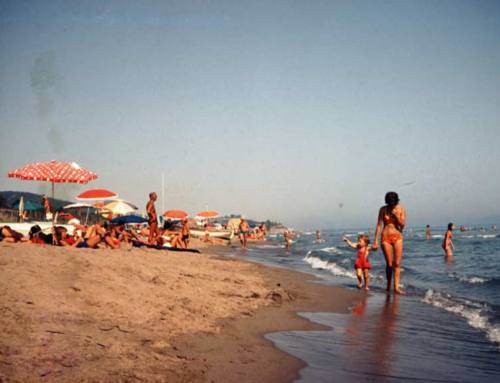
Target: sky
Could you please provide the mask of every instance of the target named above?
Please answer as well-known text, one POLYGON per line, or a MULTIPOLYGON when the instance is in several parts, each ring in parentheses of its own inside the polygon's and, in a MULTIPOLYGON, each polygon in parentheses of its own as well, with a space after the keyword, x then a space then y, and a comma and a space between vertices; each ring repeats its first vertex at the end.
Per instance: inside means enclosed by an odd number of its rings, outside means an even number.
POLYGON ((240 213, 259 220, 274 219, 297 228, 373 227, 386 191, 396 190, 408 212, 408 225, 467 223, 500 213, 500 1, 249 1, 0 1, 0 6, 0 190, 48 192, 51 185, 8 178, 7 172, 31 162, 56 160, 73 161, 97 173, 100 178, 87 185, 56 185, 56 196, 68 199, 89 188, 106 187, 144 208, 150 190, 159 193, 158 209, 181 208, 192 214, 209 208, 225 214, 240 213))

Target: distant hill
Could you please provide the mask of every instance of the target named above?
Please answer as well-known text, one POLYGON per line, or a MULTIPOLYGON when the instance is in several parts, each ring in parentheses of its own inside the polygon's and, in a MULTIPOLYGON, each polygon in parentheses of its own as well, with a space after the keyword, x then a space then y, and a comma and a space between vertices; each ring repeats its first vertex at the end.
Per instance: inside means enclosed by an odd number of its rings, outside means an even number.
MULTIPOLYGON (((42 194, 33 193, 29 192, 13 191, 0 191, 0 208, 10 208, 23 196, 25 201, 31 201, 41 203, 42 194)), ((56 210, 72 202, 59 199, 53 199, 49 197, 51 207, 55 208, 56 210)))

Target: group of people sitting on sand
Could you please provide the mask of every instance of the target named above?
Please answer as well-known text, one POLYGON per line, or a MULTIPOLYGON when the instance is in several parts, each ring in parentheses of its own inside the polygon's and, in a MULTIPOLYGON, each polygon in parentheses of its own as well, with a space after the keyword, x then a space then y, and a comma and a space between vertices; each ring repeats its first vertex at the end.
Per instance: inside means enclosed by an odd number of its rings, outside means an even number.
POLYGON ((189 227, 184 223, 180 231, 176 231, 173 227, 160 231, 160 235, 156 238, 154 243, 149 243, 148 238, 150 233, 150 229, 145 227, 139 228, 122 224, 96 224, 88 226, 76 225, 71 235, 65 226, 53 226, 48 234, 43 232, 40 226, 36 225, 31 227, 27 237, 14 230, 8 225, 0 227, 0 241, 13 243, 22 242, 30 242, 36 244, 46 244, 60 246, 66 246, 80 248, 90 248, 94 249, 101 248, 119 249, 123 245, 131 247, 134 246, 162 247, 166 245, 173 248, 188 248, 189 240, 189 227))
MULTIPOLYGON (((118 249, 123 244, 130 246, 164 247, 180 249, 188 249, 191 236, 189 221, 187 217, 179 221, 165 220, 163 227, 159 227, 155 204, 158 195, 153 192, 149 194, 149 200, 146 207, 146 211, 148 215, 148 226, 137 226, 121 224, 114 224, 109 222, 87 226, 78 224, 73 225, 75 229, 69 234, 67 226, 61 226, 53 225, 49 233, 42 231, 41 227, 37 225, 32 226, 27 237, 7 225, 0 228, 0 241, 11 242, 29 242, 37 244, 47 244, 61 246, 67 246, 79 248, 104 248, 118 249)), ((230 238, 237 234, 243 248, 247 248, 247 240, 265 240, 267 233, 267 229, 264 223, 254 228, 250 228, 247 220, 242 217, 238 227, 231 231, 231 236, 224 239, 216 238, 211 235, 211 229, 207 223, 205 227, 205 236, 200 240, 214 244, 232 243, 230 238)), ((230 228, 221 226, 222 230, 230 228)))

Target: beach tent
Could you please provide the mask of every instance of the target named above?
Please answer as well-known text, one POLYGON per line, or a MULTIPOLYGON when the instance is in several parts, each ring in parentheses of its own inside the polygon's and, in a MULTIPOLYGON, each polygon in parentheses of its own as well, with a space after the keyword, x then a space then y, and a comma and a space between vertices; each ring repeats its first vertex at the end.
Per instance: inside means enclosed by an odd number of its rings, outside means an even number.
POLYGON ((21 199, 15 203, 12 207, 13 209, 17 209, 21 210, 32 211, 42 210, 43 206, 39 203, 28 200, 22 202, 21 199), (20 208, 21 203, 23 204, 23 208, 20 208))

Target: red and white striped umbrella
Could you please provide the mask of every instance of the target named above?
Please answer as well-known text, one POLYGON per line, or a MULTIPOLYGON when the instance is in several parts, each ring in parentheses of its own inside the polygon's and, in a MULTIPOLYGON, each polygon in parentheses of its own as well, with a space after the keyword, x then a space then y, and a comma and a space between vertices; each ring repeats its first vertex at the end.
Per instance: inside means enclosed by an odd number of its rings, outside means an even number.
POLYGON ((97 174, 81 167, 74 162, 63 162, 54 160, 49 162, 38 162, 29 164, 14 170, 8 173, 8 177, 21 179, 22 180, 44 181, 52 183, 52 199, 54 196, 54 183, 76 183, 85 184, 97 178, 97 174))
POLYGON ((12 178, 18 178, 24 180, 45 181, 55 183, 76 183, 85 184, 97 178, 96 174, 79 166, 79 165, 73 162, 69 162, 54 161, 47 162, 40 162, 29 164, 8 173, 8 176, 12 178))

